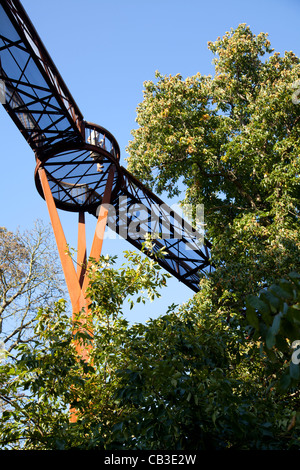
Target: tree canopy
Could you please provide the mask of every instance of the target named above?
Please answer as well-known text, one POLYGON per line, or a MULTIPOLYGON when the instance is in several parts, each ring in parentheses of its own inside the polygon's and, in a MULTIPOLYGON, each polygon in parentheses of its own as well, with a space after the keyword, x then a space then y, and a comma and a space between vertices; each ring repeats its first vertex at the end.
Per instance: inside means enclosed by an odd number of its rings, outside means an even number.
MULTIPOLYGON (((1 427, 1 449, 26 449, 171 450, 208 450, 299 449, 300 433, 297 410, 299 375, 293 369, 293 383, 282 381, 283 357, 287 360, 289 351, 279 348, 268 355, 259 353, 258 338, 250 339, 239 320, 228 323, 221 312, 216 312, 208 285, 203 286, 202 292, 180 308, 172 305, 167 313, 145 323, 130 325, 122 313, 125 300, 131 303, 137 293, 143 302, 159 294, 157 288, 165 284, 165 275, 155 262, 134 253, 126 253, 127 263, 120 269, 114 269, 114 259, 102 256, 98 263, 94 262, 88 294, 91 298, 90 311, 93 328, 92 336, 82 329, 77 329, 65 311, 65 301, 57 302, 54 308, 40 309, 35 327, 36 341, 19 345, 14 361, 3 362, 0 371, 0 400, 6 405, 0 421, 1 427), (89 362, 82 360, 76 355, 75 339, 91 350, 89 362), (76 411, 76 422, 70 422, 70 408, 76 411)), ((289 321, 293 318, 299 333, 299 303, 300 279, 294 276, 289 287, 268 297, 273 309, 280 309, 289 298, 289 321)), ((286 336, 286 331, 281 330, 278 341, 286 336)), ((266 295, 259 308, 265 303, 266 295)))
POLYGON ((170 195, 178 194, 178 182, 182 181, 185 194, 184 203, 204 205, 206 235, 213 245, 212 254, 213 262, 217 268, 216 275, 223 288, 218 292, 220 298, 225 290, 242 294, 252 293, 276 280, 291 270, 299 270, 299 147, 300 143, 299 132, 300 106, 292 99, 300 72, 299 58, 291 51, 282 56, 273 50, 266 34, 262 32, 256 36, 247 25, 242 24, 207 45, 214 55, 215 73, 213 77, 199 74, 183 79, 181 75, 163 76, 157 71, 155 81, 145 81, 144 99, 137 109, 137 128, 132 131, 133 139, 128 146, 128 168, 155 191, 161 192, 167 190, 170 195))
POLYGON ((212 243, 213 273, 200 279, 199 292, 181 306, 172 305, 156 319, 130 325, 123 315, 125 301, 139 305, 158 296, 167 276, 155 261, 136 253, 127 252, 127 263, 117 270, 113 258, 102 256, 99 261, 93 260, 88 292, 93 335, 75 327, 66 313, 64 300, 40 309, 36 318, 35 343, 19 344, 14 359, 3 360, 0 371, 0 398, 5 407, 0 423, 2 448, 33 449, 99 449, 214 450, 300 449, 299 389, 300 377, 300 356, 299 191, 299 130, 300 105, 295 98, 295 84, 300 75, 300 61, 291 51, 281 56, 273 50, 266 34, 253 34, 248 26, 242 24, 207 46, 215 56, 215 76, 195 76, 186 78, 156 74, 156 81, 145 81, 144 99, 137 109, 137 126, 128 147, 130 170, 156 191, 177 195, 182 187, 185 193, 183 204, 204 204, 207 237, 212 243), (74 340, 84 342, 90 349, 90 360, 86 362, 76 356, 74 340), (70 407, 76 410, 77 422, 70 422, 70 407))

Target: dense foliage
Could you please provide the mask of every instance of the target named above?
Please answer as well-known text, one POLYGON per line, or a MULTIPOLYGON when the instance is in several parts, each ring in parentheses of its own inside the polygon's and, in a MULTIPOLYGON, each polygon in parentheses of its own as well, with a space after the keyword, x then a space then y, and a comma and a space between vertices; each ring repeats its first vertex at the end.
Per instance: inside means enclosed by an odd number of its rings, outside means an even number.
POLYGON ((92 264, 88 294, 90 299, 90 319, 93 325, 93 336, 76 329, 66 313, 64 301, 56 303, 55 308, 40 309, 37 318, 36 343, 19 345, 17 357, 3 359, 0 371, 0 398, 4 410, 0 423, 2 448, 46 449, 157 449, 161 450, 256 449, 300 449, 299 391, 300 293, 299 260, 299 130, 300 105, 295 98, 295 85, 300 74, 300 60, 290 51, 282 57, 273 51, 266 34, 254 35, 246 25, 241 25, 208 46, 215 55, 215 77, 197 75, 189 78, 156 75, 156 82, 146 82, 144 100, 138 107, 138 128, 133 131, 134 140, 128 146, 130 170, 156 191, 168 189, 170 195, 176 194, 176 182, 183 181, 186 203, 205 204, 206 235, 212 243, 212 258, 216 268, 210 277, 201 279, 199 292, 181 307, 171 305, 166 313, 143 324, 130 325, 123 315, 125 301, 141 305, 159 295, 167 277, 154 261, 133 253, 126 253, 128 263, 117 270, 113 258, 102 258, 92 264), (92 346, 89 363, 82 362, 76 355, 74 339, 92 346), (70 407, 77 410, 77 422, 70 422, 70 407))
MULTIPOLYGON (((37 318, 35 345, 19 344, 17 357, 11 362, 8 357, 2 364, 0 378, 0 399, 6 406, 1 419, 1 448, 20 449, 153 449, 164 450, 255 449, 299 449, 300 430, 297 411, 299 374, 299 366, 290 370, 290 379, 281 381, 290 361, 289 348, 281 350, 280 337, 287 337, 286 331, 279 328, 275 331, 279 346, 274 351, 274 342, 265 344, 269 354, 261 353, 257 345, 261 340, 246 335, 238 316, 228 322, 221 311, 217 312, 211 297, 211 287, 204 281, 201 292, 182 307, 171 306, 166 314, 145 324, 130 325, 121 313, 126 300, 143 302, 158 295, 157 288, 165 284, 165 276, 154 262, 133 253, 127 253, 130 262, 120 270, 113 268, 114 259, 102 257, 98 263, 94 263, 89 291, 93 337, 81 330, 74 335, 75 328, 65 310, 65 301, 58 302, 54 309, 40 309, 37 318), (92 348, 89 363, 80 360, 76 354, 75 341, 79 341, 92 348), (76 409, 77 422, 70 422, 70 408, 76 409)), ((266 318, 262 303, 269 299, 273 314, 288 301, 289 321, 294 321, 299 332, 299 276, 291 275, 290 284, 274 294, 249 299, 249 318, 257 322, 252 309, 262 310, 261 326, 266 318)))
POLYGON ((207 46, 215 55, 215 77, 198 75, 184 79, 180 76, 162 76, 157 71, 156 82, 145 81, 144 101, 137 108, 137 122, 139 127, 133 131, 134 140, 128 146, 129 155, 128 168, 157 192, 167 189, 171 196, 178 190, 178 182, 183 180, 186 204, 204 204, 206 235, 213 244, 213 261, 218 269, 216 274, 219 284, 218 298, 226 292, 236 295, 243 305, 245 296, 287 274, 289 270, 299 270, 299 200, 300 140, 299 133, 300 107, 293 98, 295 91, 294 86, 300 74, 300 62, 293 52, 285 52, 283 57, 272 49, 266 34, 254 35, 248 26, 242 24, 207 46))

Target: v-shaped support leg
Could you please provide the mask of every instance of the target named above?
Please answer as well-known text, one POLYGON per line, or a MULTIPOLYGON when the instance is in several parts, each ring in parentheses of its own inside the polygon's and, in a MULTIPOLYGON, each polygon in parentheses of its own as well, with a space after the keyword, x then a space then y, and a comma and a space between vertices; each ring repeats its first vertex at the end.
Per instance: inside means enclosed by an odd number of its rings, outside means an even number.
POLYGON ((55 203, 54 199, 51 192, 45 169, 40 167, 39 171, 39 175, 44 195, 46 201, 55 238, 65 279, 67 286, 72 306, 73 311, 76 309, 77 303, 81 293, 81 290, 76 271, 72 260, 68 253, 68 246, 55 203))
MULTIPOLYGON (((86 289, 88 286, 88 271, 90 263, 87 263, 87 253, 85 227, 85 216, 83 212, 79 212, 78 229, 77 272, 67 249, 67 243, 47 177, 46 170, 40 166, 39 175, 50 217, 62 266, 70 298, 72 306, 73 316, 73 320, 78 319, 83 326, 87 323, 88 317, 88 300, 86 296, 86 289)), ((108 213, 108 208, 105 206, 110 203, 115 167, 112 166, 109 173, 98 218, 91 250, 90 258, 98 260, 101 254, 108 213)), ((82 359, 87 361, 89 358, 89 349, 81 347, 79 343, 76 343, 76 349, 78 356, 82 359)), ((71 413, 70 422, 76 422, 77 418, 75 410, 71 409, 71 413)), ((92 335, 89 327, 88 332, 92 335)))
MULTIPOLYGON (((87 254, 85 230, 85 218, 83 212, 79 213, 78 232, 77 273, 72 260, 67 249, 68 248, 66 239, 52 193, 50 187, 45 169, 40 166, 39 175, 52 225, 60 258, 71 302, 74 320, 83 309, 85 311, 82 316, 87 315, 87 305, 86 290, 89 280, 87 275, 90 263, 87 263, 87 254)), ((96 260, 100 257, 101 253, 108 213, 108 208, 105 206, 110 203, 115 168, 113 165, 109 172, 98 218, 91 250, 90 257, 96 260)), ((87 358, 86 351, 78 351, 81 357, 87 358)))
MULTIPOLYGON (((39 170, 39 175, 50 217, 62 266, 73 310, 77 310, 78 301, 83 293, 85 297, 85 291, 88 284, 88 278, 87 274, 90 263, 87 264, 85 226, 84 213, 79 213, 78 236, 77 273, 72 260, 67 251, 67 243, 55 203, 48 181, 45 169, 41 167, 39 170)), ((90 258, 99 259, 102 250, 105 228, 107 223, 108 209, 106 205, 110 203, 115 168, 112 166, 109 173, 103 197, 90 254, 90 258)))

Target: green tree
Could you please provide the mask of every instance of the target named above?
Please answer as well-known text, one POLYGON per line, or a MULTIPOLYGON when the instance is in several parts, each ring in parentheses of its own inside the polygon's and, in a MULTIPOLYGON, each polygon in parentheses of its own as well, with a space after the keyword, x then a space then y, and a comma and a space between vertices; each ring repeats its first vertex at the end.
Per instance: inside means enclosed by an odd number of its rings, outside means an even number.
POLYGON ((98 262, 93 260, 90 273, 91 279, 88 293, 91 300, 91 319, 93 323, 93 337, 85 331, 91 331, 90 326, 84 331, 73 323, 66 311, 66 303, 62 300, 46 308, 40 308, 35 318, 34 341, 20 343, 15 347, 14 356, 3 359, 0 369, 0 404, 5 407, 1 419, 0 444, 1 448, 17 449, 56 449, 77 447, 88 448, 109 446, 110 436, 122 412, 125 416, 132 408, 120 410, 113 397, 118 381, 115 370, 126 365, 128 352, 124 346, 124 338, 127 334, 128 322, 121 316, 121 307, 126 298, 133 306, 133 301, 142 303, 159 295, 159 288, 165 285, 168 274, 162 274, 159 266, 152 260, 134 253, 126 253, 130 263, 118 270, 113 267, 115 259, 102 256, 98 262), (92 345, 89 364, 77 357, 75 343, 79 341, 88 348, 92 345), (78 419, 76 423, 70 423, 70 408, 75 409, 78 419))
POLYGON ((199 74, 183 79, 181 75, 163 76, 157 71, 155 81, 145 81, 144 99, 137 109, 137 128, 132 131, 133 139, 129 144, 129 169, 159 194, 166 189, 170 196, 179 195, 181 189, 185 194, 182 203, 203 204, 205 212, 206 236, 212 243, 212 260, 216 269, 208 279, 203 279, 199 296, 205 302, 210 299, 213 313, 231 322, 237 321, 244 334, 243 343, 253 355, 256 372, 252 380, 262 381, 266 390, 273 394, 274 378, 283 376, 281 383, 290 394, 285 397, 285 404, 297 413, 297 391, 291 386, 297 384, 298 368, 291 364, 291 345, 299 328, 290 329, 297 325, 297 294, 282 295, 282 284, 291 288, 290 272, 299 272, 299 166, 300 135, 299 131, 300 109, 295 90, 299 83, 300 60, 291 50, 282 56, 273 50, 266 33, 255 35, 247 25, 241 24, 207 45, 214 55, 215 73, 213 77, 199 74), (247 321, 256 329, 248 337, 247 321), (261 345, 264 352, 259 360, 256 349, 261 345), (248 298, 247 318, 244 317, 248 298))
POLYGON ((224 299, 224 307, 230 296, 234 298, 237 308, 243 308, 246 296, 258 292, 261 287, 271 284, 292 270, 299 271, 299 160, 300 142, 299 131, 300 107, 292 98, 295 92, 295 84, 300 75, 300 62, 293 52, 287 52, 282 56, 272 49, 266 33, 254 35, 248 26, 242 24, 214 42, 209 42, 208 47, 214 54, 215 73, 213 77, 199 74, 184 79, 180 76, 163 76, 157 72, 155 81, 145 81, 144 99, 137 109, 137 120, 138 128, 132 131, 134 139, 128 145, 128 168, 157 192, 167 190, 170 196, 179 193, 178 181, 182 181, 185 194, 183 203, 204 204, 206 235, 212 243, 212 258, 216 268, 215 277, 216 299, 224 299))
POLYGON ((36 327, 36 343, 18 345, 19 352, 13 364, 3 361, 0 373, 0 397, 8 406, 0 421, 2 448, 47 449, 194 449, 300 449, 300 435, 298 392, 299 370, 291 365, 292 350, 290 346, 299 328, 299 193, 299 135, 297 131, 300 109, 293 98, 300 69, 299 59, 290 51, 282 57, 272 50, 266 34, 254 35, 246 25, 241 25, 208 46, 215 55, 216 77, 197 76, 188 78, 156 75, 157 82, 145 82, 145 97, 138 109, 138 127, 128 148, 130 169, 158 192, 168 188, 170 196, 176 194, 176 183, 182 180, 185 188, 185 203, 203 203, 205 208, 206 236, 213 242, 212 257, 216 268, 210 276, 201 279, 199 292, 180 308, 173 305, 159 317, 144 324, 129 325, 122 313, 125 300, 140 304, 158 295, 166 277, 154 261, 133 253, 127 253, 129 263, 117 270, 112 259, 102 257, 91 266, 89 292, 93 339, 80 330, 76 338, 92 346, 90 363, 84 363, 75 356, 74 330, 63 303, 39 311, 36 327), (69 423, 70 405, 77 410, 77 423, 69 423))
POLYGON ((247 300, 247 318, 253 329, 254 338, 261 343, 264 353, 269 360, 267 364, 268 374, 272 377, 273 385, 280 390, 292 390, 292 396, 299 396, 300 370, 300 355, 299 351, 300 341, 300 275, 292 272, 288 277, 283 279, 267 288, 262 290, 258 296, 250 295, 247 300))
POLYGON ((245 336, 237 321, 227 322, 222 313, 216 314, 209 287, 205 284, 200 293, 182 307, 171 306, 166 314, 145 324, 129 325, 122 313, 125 301, 142 302, 152 298, 165 283, 165 275, 154 261, 133 253, 126 253, 129 263, 118 270, 114 268, 114 259, 103 257, 93 265, 89 290, 93 338, 81 330, 74 335, 75 328, 65 310, 65 304, 62 300, 53 309, 40 309, 37 318, 36 343, 18 345, 19 352, 13 364, 4 362, 0 369, 0 399, 8 405, 0 420, 0 448, 21 449, 143 449, 164 450, 277 449, 299 448, 300 430, 293 407, 294 398, 270 389, 264 362, 252 342, 245 342, 245 336), (88 364, 76 356, 74 339, 92 347, 88 364), (77 422, 70 422, 70 406, 77 411, 77 422))

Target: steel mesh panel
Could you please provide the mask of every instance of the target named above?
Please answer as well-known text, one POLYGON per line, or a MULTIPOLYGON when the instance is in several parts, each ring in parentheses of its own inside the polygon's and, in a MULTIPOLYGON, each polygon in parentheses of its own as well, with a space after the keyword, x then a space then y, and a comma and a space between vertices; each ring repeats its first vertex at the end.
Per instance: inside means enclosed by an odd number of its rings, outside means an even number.
POLYGON ((5 100, 5 107, 33 149, 43 157, 53 150, 54 146, 62 141, 82 141, 78 126, 79 118, 73 119, 76 113, 69 109, 75 109, 71 99, 56 86, 60 81, 59 75, 50 59, 46 60, 47 54, 30 24, 26 24, 26 15, 12 7, 8 8, 10 2, 3 2, 0 6, 1 25, 0 46, 0 78, 5 84, 6 89, 5 100))
MULTIPOLYGON (((101 203, 110 167, 114 163, 117 169, 114 177, 111 209, 109 213, 108 225, 125 238, 136 248, 141 249, 146 233, 154 236, 154 243, 153 253, 148 253, 151 257, 161 248, 165 248, 166 253, 163 259, 158 260, 163 267, 193 290, 197 292, 201 273, 205 275, 211 268, 209 250, 211 244, 195 231, 157 197, 123 168, 119 166, 120 151, 117 142, 109 132, 99 126, 85 122, 75 102, 30 21, 19 0, 0 0, 0 81, 5 84, 5 108, 33 150, 36 156, 45 169, 51 190, 57 206, 65 210, 79 211, 87 211, 97 216, 98 208, 101 203)), ((38 173, 36 173, 37 188, 42 196, 38 173)))

